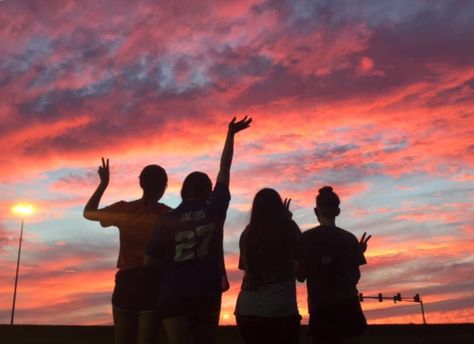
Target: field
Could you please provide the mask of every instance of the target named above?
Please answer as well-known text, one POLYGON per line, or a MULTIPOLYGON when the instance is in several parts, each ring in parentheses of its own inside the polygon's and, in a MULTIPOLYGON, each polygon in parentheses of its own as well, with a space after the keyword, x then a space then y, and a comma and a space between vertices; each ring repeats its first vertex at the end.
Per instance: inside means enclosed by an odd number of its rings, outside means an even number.
MULTIPOLYGON (((59 326, 17 325, 13 326, 5 325, 0 325, 0 344, 58 344, 62 343, 73 344, 113 344, 113 329, 109 326, 59 326)), ((433 344, 441 343, 450 344, 474 344, 474 324, 458 324, 455 325, 371 325, 367 334, 358 343, 368 343, 373 344, 377 343, 390 344, 400 343, 433 344)), ((226 326, 219 329, 218 344, 235 344, 240 343, 237 328, 232 326, 226 326)), ((307 336, 307 328, 303 326, 301 344, 309 344, 310 342, 307 336)), ((166 343, 166 339, 159 343, 166 343)))

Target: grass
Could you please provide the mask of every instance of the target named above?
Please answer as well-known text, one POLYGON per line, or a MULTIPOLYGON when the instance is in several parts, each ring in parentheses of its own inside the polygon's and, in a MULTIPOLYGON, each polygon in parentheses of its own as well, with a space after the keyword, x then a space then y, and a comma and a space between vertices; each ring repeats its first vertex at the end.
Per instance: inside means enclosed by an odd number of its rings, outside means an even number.
MULTIPOLYGON (((368 333, 357 343, 364 344, 393 344, 397 343, 418 344, 474 344, 474 324, 457 324, 454 325, 370 325, 368 333)), ((113 328, 109 326, 58 326, 36 325, 0 325, 0 343, 5 344, 95 344, 113 344, 113 328)), ((232 326, 224 326, 219 328, 217 344, 235 344, 240 343, 237 327, 232 326)), ((301 344, 310 344, 307 334, 307 328, 303 325, 301 344)), ((166 339, 159 343, 166 343, 166 339)))

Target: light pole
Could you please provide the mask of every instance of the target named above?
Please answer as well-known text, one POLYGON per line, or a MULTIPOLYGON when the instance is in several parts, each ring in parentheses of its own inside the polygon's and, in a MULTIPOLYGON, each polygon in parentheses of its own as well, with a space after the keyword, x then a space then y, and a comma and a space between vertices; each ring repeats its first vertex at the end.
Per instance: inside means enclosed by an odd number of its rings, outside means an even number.
POLYGON ((23 232, 24 224, 24 218, 27 216, 32 214, 34 210, 33 206, 29 204, 19 204, 12 207, 12 212, 16 215, 21 216, 21 225, 19 245, 17 261, 16 270, 14 289, 13 300, 10 325, 14 325, 14 318, 16 298, 18 280, 20 260, 22 243, 23 232))

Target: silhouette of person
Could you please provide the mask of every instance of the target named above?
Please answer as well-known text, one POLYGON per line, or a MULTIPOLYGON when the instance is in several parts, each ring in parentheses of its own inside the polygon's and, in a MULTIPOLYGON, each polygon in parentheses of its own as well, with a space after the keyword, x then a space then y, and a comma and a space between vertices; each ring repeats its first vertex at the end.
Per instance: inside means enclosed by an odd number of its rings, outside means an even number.
POLYGON ((288 344, 299 343, 300 316, 298 311, 296 298, 295 263, 301 232, 298 226, 291 218, 291 213, 289 209, 290 200, 283 201, 275 189, 265 188, 256 193, 251 212, 250 222, 242 233, 239 242, 240 250, 239 269, 245 271, 240 292, 237 300, 235 312, 240 335, 245 344, 269 343, 278 344, 288 344))
POLYGON ((222 292, 228 288, 227 278, 225 273, 223 247, 223 227, 230 200, 229 182, 235 134, 249 127, 252 119, 247 117, 237 122, 235 118, 230 122, 220 164, 220 168, 214 189, 212 191, 212 182, 206 174, 201 172, 193 172, 186 177, 181 190, 182 202, 177 208, 159 219, 152 236, 146 254, 145 265, 157 268, 157 272, 161 277, 157 299, 157 307, 163 319, 163 325, 170 344, 192 343, 197 344, 210 344, 214 342, 219 319, 222 292))
POLYGON ((119 230, 120 240, 119 255, 117 265, 118 271, 115 277, 115 284, 112 299, 115 340, 115 344, 147 344, 156 343, 158 318, 155 309, 153 293, 156 288, 156 278, 143 265, 144 254, 153 228, 159 217, 172 209, 158 201, 163 195, 167 185, 167 175, 165 170, 157 165, 146 166, 142 171, 139 178, 140 185, 143 190, 143 194, 141 198, 130 202, 120 201, 98 210, 100 201, 109 183, 109 160, 102 159, 102 164, 99 168, 100 184, 85 206, 83 215, 87 219, 94 221, 99 221, 102 227, 116 226, 119 230))
POLYGON ((319 190, 314 210, 320 225, 302 233, 302 260, 298 268, 297 278, 302 282, 306 279, 308 296, 309 322, 310 332, 314 343, 339 343, 346 337, 353 337, 361 335, 366 329, 366 320, 362 311, 358 297, 357 284, 361 276, 359 266, 367 263, 364 254, 367 247, 367 242, 371 236, 365 237, 365 233, 359 242, 353 234, 336 226, 335 219, 340 213, 340 199, 330 186, 325 186, 319 190))

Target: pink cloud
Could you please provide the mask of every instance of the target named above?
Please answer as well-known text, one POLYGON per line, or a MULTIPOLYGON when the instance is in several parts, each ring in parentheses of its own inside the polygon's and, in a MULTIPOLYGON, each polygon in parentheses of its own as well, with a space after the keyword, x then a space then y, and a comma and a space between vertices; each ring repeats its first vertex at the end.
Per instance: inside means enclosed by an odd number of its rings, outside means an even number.
MULTIPOLYGON (((368 254, 369 260, 361 287, 372 293, 387 285, 406 288, 410 292, 439 283, 454 286, 447 291, 427 290, 427 295, 436 305, 430 312, 436 321, 453 321, 458 316, 472 317, 469 296, 463 293, 471 271, 463 264, 472 251, 472 209, 474 55, 470 11, 449 3, 413 6, 396 10, 383 0, 372 6, 341 5, 337 2, 318 3, 245 1, 166 2, 120 1, 109 3, 6 1, 0 3, 0 16, 3 54, 0 58, 0 88, 4 101, 0 103, 0 145, 3 149, 0 158, 0 260, 10 267, 16 243, 12 234, 17 225, 8 209, 17 199, 30 199, 43 210, 28 221, 40 226, 49 220, 73 221, 70 210, 83 205, 97 184, 96 167, 101 155, 112 158, 112 182, 101 204, 141 196, 136 177, 144 165, 157 162, 170 172, 169 195, 177 196, 184 176, 193 169, 207 171, 214 179, 228 121, 234 115, 248 114, 254 117, 252 129, 237 136, 232 180, 233 199, 229 219, 232 249, 254 193, 263 186, 275 187, 281 194, 293 197, 296 211, 304 226, 314 220, 310 211, 318 187, 332 184, 348 207, 344 210, 357 229, 375 230, 368 254), (399 192, 381 206, 372 196, 391 186, 399 192), (400 271, 412 277, 401 280, 400 271), (429 269, 429 260, 438 264, 429 269), (454 301, 444 302, 450 294, 454 301)), ((19 304, 24 321, 85 324, 110 322, 109 296, 114 271, 106 257, 84 252, 63 237, 41 245, 42 236, 30 234, 26 244, 36 261, 25 267, 24 295, 33 305, 19 304), (67 319, 58 318, 54 311, 76 309, 67 319), (54 284, 61 284, 60 298, 56 300, 50 290, 54 284), (97 278, 89 295, 82 287, 97 278), (62 261, 50 259, 52 252, 64 254, 62 261), (34 295, 46 290, 44 300, 34 300, 34 295), (84 265, 88 270, 73 270, 84 265)), ((412 321, 411 308, 383 309, 367 305, 372 322, 412 321)), ((224 311, 230 315, 241 276, 235 267, 236 256, 229 256, 233 285, 224 302, 224 311)), ((0 291, 2 309, 9 308, 10 290, 6 287, 0 291)), ((301 310, 305 311, 304 287, 298 289, 301 310)), ((12 271, 8 266, 4 278, 10 278, 12 271)))

